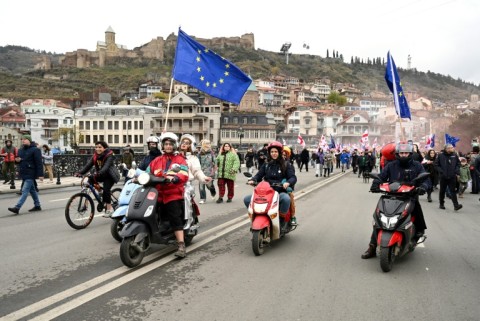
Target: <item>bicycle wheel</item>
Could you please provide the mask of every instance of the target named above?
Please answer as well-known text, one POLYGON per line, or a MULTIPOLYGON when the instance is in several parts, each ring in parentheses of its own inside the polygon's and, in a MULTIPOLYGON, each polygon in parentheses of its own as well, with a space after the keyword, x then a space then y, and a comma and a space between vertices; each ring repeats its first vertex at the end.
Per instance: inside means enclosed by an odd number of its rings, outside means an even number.
POLYGON ((111 203, 114 210, 118 207, 119 202, 119 198, 122 190, 121 188, 116 188, 111 190, 111 203))
POLYGON ((66 205, 65 211, 65 215, 67 222, 72 228, 77 229, 81 229, 85 228, 90 224, 93 219, 95 211, 94 203, 92 198, 87 194, 80 192, 81 193, 74 194, 69 200, 66 205))

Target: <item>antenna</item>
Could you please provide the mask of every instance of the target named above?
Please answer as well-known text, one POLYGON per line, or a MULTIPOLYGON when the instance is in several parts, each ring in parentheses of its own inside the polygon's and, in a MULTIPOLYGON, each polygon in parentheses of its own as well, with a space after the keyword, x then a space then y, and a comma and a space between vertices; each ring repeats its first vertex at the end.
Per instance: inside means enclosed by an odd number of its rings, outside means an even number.
POLYGON ((411 68, 411 55, 409 53, 408 57, 408 61, 407 68, 409 71, 411 68))
POLYGON ((287 42, 283 44, 280 50, 280 51, 284 53, 286 57, 286 64, 288 64, 289 48, 290 50, 291 44, 290 42, 287 42))

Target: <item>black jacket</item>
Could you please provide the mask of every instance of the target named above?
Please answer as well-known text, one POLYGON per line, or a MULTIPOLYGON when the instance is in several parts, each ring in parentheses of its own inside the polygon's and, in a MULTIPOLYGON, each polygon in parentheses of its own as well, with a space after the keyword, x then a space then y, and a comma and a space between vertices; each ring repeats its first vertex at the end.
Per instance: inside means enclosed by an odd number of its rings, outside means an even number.
POLYGON ((459 158, 456 153, 448 154, 442 151, 437 157, 435 161, 435 168, 436 168, 440 178, 451 179, 456 177, 456 175, 460 175, 460 162, 459 158))
MULTIPOLYGON (((285 162, 287 166, 286 167, 285 173, 282 173, 280 166, 277 162, 273 161, 266 163, 261 167, 256 175, 251 179, 257 182, 261 181, 262 179, 270 183, 282 183, 283 178, 289 183, 291 188, 294 189, 294 186, 297 181, 294 168, 289 162, 285 162)), ((272 188, 278 192, 287 192, 281 187, 276 187, 272 186, 272 188)))
MULTIPOLYGON (((383 182, 393 182, 395 181, 400 182, 411 181, 426 170, 424 168, 420 163, 416 161, 411 160, 406 168, 401 166, 399 160, 395 160, 388 163, 379 175, 381 181, 375 180, 373 181, 372 186, 376 185, 377 186, 383 182), (409 177, 407 177, 407 170, 410 170, 409 177)), ((431 185, 430 179, 428 178, 422 182, 420 182, 420 186, 426 191, 430 189, 431 185)))

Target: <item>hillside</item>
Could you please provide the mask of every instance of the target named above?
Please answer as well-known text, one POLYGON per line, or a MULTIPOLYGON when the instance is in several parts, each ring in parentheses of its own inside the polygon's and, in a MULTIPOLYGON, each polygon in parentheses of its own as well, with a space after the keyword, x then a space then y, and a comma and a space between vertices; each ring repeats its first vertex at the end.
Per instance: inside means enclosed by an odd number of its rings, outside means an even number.
MULTIPOLYGON (((60 55, 42 52, 23 47, 13 46, 0 47, 0 97, 11 98, 18 102, 28 98, 52 98, 66 101, 78 98, 79 93, 92 91, 98 88, 106 88, 116 97, 127 91, 135 91, 139 85, 152 80, 168 85, 174 57, 174 52, 168 53, 164 62, 152 61, 136 61, 126 58, 118 59, 114 65, 103 68, 93 68, 83 69, 59 67, 57 62, 60 55), (34 65, 38 63, 45 54, 51 58, 53 66, 50 71, 33 70, 34 65)), ((384 78, 385 66, 381 64, 346 63, 337 58, 324 58, 312 55, 290 55, 288 65, 286 65, 284 54, 260 50, 251 50, 235 48, 224 48, 215 50, 237 65, 254 79, 268 77, 272 75, 285 75, 297 77, 304 81, 310 81, 316 78, 328 77, 332 82, 354 83, 360 90, 367 92, 377 89, 386 93, 387 89, 384 78)), ((413 70, 399 70, 404 90, 416 92, 433 100, 449 103, 460 102, 470 98, 471 93, 480 94, 480 87, 451 77, 431 72, 424 73, 413 70)))

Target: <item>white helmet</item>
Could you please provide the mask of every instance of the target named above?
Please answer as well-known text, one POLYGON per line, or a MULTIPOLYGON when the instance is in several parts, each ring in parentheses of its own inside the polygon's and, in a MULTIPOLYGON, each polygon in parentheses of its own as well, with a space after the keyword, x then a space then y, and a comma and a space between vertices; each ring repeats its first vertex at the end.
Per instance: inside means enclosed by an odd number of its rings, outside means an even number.
POLYGON ((191 144, 191 150, 194 151, 196 150, 196 141, 194 136, 189 134, 183 134, 180 139, 180 143, 185 139, 186 139, 190 140, 191 144))
POLYGON ((158 138, 159 137, 153 136, 149 136, 146 141, 147 145, 149 143, 154 143, 158 144, 160 142, 158 138))
POLYGON ((164 150, 164 146, 163 146, 165 141, 168 140, 172 142, 174 147, 174 151, 178 149, 178 136, 172 132, 166 132, 161 134, 160 138, 162 150, 164 150))

